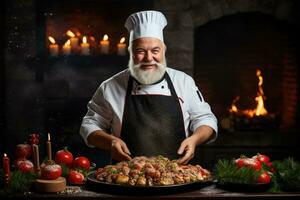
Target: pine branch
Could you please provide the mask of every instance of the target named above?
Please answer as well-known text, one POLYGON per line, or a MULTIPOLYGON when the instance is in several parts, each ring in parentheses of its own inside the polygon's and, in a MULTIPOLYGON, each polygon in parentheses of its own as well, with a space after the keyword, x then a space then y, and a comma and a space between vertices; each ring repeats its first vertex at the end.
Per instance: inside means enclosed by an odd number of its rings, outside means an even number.
POLYGON ((259 172, 254 170, 255 169, 245 167, 243 168, 238 168, 233 161, 223 160, 219 160, 217 164, 216 165, 217 173, 216 171, 216 176, 219 182, 222 183, 228 182, 235 183, 248 183, 248 184, 252 183, 256 183, 256 181, 259 175, 259 172))

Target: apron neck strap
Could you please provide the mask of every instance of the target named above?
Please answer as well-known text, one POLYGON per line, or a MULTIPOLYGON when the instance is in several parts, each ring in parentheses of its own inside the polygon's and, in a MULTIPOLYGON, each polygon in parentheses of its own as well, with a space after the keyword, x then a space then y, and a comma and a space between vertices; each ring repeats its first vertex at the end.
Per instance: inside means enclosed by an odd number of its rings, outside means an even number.
MULTIPOLYGON (((172 96, 174 96, 177 100, 178 98, 178 97, 176 93, 175 89, 173 85, 169 75, 168 75, 167 71, 166 71, 163 77, 165 78, 163 79, 166 79, 168 86, 170 90, 172 96)), ((128 86, 127 90, 126 95, 131 95, 131 90, 132 92, 134 78, 130 75, 129 74, 128 86)))

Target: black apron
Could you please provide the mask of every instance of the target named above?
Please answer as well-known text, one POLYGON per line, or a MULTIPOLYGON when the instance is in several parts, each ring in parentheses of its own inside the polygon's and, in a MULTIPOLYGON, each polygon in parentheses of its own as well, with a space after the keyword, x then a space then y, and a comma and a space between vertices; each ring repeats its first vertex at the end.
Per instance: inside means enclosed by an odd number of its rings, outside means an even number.
POLYGON ((179 100, 173 85, 168 74, 166 72, 163 79, 167 79, 168 86, 171 92, 171 96, 159 95, 132 95, 133 81, 133 77, 129 77, 125 101, 121 133, 121 138, 127 145, 131 153, 131 157, 140 156, 155 156, 160 155, 165 156, 171 159, 175 159, 179 157, 177 151, 182 141, 186 138, 182 112, 179 100))

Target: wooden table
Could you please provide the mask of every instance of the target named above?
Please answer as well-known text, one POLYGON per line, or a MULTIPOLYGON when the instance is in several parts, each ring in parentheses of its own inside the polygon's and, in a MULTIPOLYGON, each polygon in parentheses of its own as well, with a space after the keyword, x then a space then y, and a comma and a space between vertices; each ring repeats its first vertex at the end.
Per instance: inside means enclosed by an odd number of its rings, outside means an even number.
POLYGON ((201 189, 180 193, 164 195, 154 195, 156 194, 146 196, 142 195, 137 196, 131 195, 123 195, 95 192, 87 190, 83 187, 70 187, 78 192, 70 194, 40 194, 32 192, 27 193, 23 194, 1 195, 0 198, 3 199, 57 199, 63 199, 67 200, 78 199, 96 199, 119 200, 136 199, 151 200, 155 199, 172 200, 186 200, 209 199, 253 199, 257 200, 262 199, 285 199, 289 200, 296 199, 300 199, 300 192, 296 192, 290 193, 291 192, 273 193, 247 193, 229 192, 218 188, 214 185, 210 185, 201 189))

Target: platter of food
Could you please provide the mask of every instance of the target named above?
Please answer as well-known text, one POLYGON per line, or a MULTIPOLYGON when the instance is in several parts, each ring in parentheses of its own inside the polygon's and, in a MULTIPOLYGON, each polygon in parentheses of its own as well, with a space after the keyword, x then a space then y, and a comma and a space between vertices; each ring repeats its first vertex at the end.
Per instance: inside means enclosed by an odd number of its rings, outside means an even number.
POLYGON ((162 156, 153 157, 149 157, 139 156, 141 157, 136 157, 129 161, 124 161, 120 162, 115 165, 108 165, 103 168, 99 168, 87 176, 87 188, 91 190, 117 194, 150 195, 168 194, 182 192, 203 188, 213 183, 213 178, 210 172, 199 165, 190 165, 192 164, 184 165, 179 164, 174 160, 170 160, 162 156))

